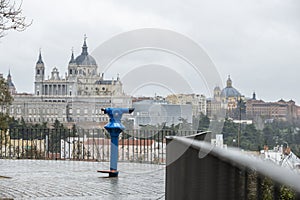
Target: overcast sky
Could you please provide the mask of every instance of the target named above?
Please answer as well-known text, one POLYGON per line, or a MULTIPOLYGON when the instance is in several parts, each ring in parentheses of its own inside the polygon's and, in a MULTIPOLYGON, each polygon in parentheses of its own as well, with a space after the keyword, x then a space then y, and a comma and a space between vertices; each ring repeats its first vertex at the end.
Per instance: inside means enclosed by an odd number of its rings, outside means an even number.
POLYGON ((46 74, 49 75, 53 67, 57 67, 61 75, 65 74, 73 46, 75 55, 80 55, 84 33, 88 38, 89 53, 103 42, 122 32, 142 28, 158 28, 171 30, 187 36, 198 43, 207 53, 214 63, 224 83, 229 73, 233 81, 233 86, 246 96, 251 96, 254 90, 258 98, 268 101, 275 101, 282 98, 286 100, 294 99, 300 105, 299 79, 300 73, 300 1, 296 0, 228 0, 224 1, 208 0, 181 1, 171 0, 154 0, 150 1, 130 0, 123 1, 85 0, 25 0, 22 7, 24 14, 29 21, 33 20, 32 24, 25 32, 7 32, 6 36, 0 39, 0 71, 6 76, 9 69, 18 92, 33 92, 34 76, 34 69, 40 47, 46 67, 46 74))

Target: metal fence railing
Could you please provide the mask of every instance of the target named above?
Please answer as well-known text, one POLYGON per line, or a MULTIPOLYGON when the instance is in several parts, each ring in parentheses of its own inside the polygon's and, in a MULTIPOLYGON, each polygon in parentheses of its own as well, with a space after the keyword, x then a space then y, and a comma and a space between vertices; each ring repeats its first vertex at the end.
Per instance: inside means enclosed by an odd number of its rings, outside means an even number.
MULTIPOLYGON (((28 129, 12 129, 8 130, 0 130, 0 158, 21 159, 57 159, 80 160, 109 161, 110 157, 110 137, 108 133, 105 129, 28 129)), ((182 136, 195 134, 198 131, 183 131, 161 130, 127 130, 120 134, 119 143, 119 161, 141 162, 150 163, 165 163, 166 145, 165 136, 170 135, 177 135, 182 136)))
POLYGON ((300 176, 298 172, 287 169, 261 159, 256 156, 250 156, 235 149, 224 149, 219 147, 215 147, 206 142, 193 140, 191 138, 171 136, 167 137, 166 178, 166 199, 170 199, 174 200, 179 199, 252 199, 300 199, 300 176))

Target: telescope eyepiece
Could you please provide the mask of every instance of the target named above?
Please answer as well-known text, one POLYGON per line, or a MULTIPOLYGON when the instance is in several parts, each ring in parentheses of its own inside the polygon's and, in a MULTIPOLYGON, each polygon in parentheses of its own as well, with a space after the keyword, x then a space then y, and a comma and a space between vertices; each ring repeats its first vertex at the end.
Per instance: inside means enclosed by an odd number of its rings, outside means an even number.
POLYGON ((102 111, 105 113, 103 114, 107 114, 106 109, 105 108, 101 108, 101 112, 102 111))
POLYGON ((129 108, 129 114, 131 114, 134 110, 134 108, 129 108))

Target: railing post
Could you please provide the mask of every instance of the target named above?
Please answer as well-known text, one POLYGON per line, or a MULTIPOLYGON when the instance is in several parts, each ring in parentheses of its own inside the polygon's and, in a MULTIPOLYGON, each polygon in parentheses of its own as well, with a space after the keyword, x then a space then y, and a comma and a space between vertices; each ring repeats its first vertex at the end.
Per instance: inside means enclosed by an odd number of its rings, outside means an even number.
POLYGON ((0 146, 1 144, 0 151, 0 158, 3 158, 2 152, 3 142, 3 137, 2 136, 3 132, 1 128, 0 130, 0 146))
POLYGON ((26 136, 27 134, 26 143, 26 149, 25 154, 26 152, 26 157, 28 160, 29 146, 29 128, 26 128, 26 136))
POLYGON ((20 139, 22 139, 20 136, 20 131, 19 128, 17 132, 18 144, 18 158, 21 158, 20 148, 21 150, 20 145, 20 139))
MULTIPOLYGON (((122 132, 121 138, 120 139, 122 144, 123 145, 119 146, 118 153, 119 151, 119 155, 118 159, 122 161, 124 161, 124 144, 125 132, 122 132)), ((127 130, 126 133, 127 134, 129 130, 127 130)))
POLYGON ((46 159, 49 159, 49 149, 50 145, 49 144, 50 140, 49 136, 50 134, 49 129, 45 129, 45 153, 46 159))
POLYGON ((70 153, 71 149, 71 134, 72 132, 72 137, 74 137, 74 131, 73 128, 71 133, 71 130, 68 130, 68 141, 67 139, 68 145, 68 158, 70 161, 71 157, 71 151, 70 153))
MULTIPOLYGON (((132 145, 132 161, 136 160, 135 159, 135 142, 136 132, 133 132, 133 136, 132 145)), ((139 131, 141 130, 136 130, 139 131)))
POLYGON ((4 141, 5 155, 4 157, 7 158, 7 133, 6 135, 7 131, 6 129, 4 132, 4 136, 5 140, 4 141))
POLYGON ((93 140, 92 145, 93 143, 92 148, 92 156, 93 154, 92 159, 95 160, 95 136, 94 138, 95 133, 95 129, 93 129, 92 134, 93 134, 92 137, 92 142, 93 140))
POLYGON ((295 200, 300 200, 300 192, 295 192, 295 200))
POLYGON ((235 178, 233 179, 235 179, 234 184, 234 191, 235 189, 234 194, 235 194, 234 199, 241 199, 242 197, 242 180, 241 182, 242 174, 241 176, 242 172, 239 168, 238 169, 235 165, 234 168, 234 174, 235 178))
POLYGON ((280 198, 280 185, 278 183, 274 183, 273 192, 273 199, 275 200, 279 200, 280 198))
POLYGON ((256 175, 256 198, 259 200, 261 200, 263 196, 262 195, 262 179, 261 175, 257 174, 256 175))
POLYGON ((81 138, 82 140, 80 144, 80 147, 82 151, 81 152, 81 156, 82 154, 81 159, 84 160, 85 160, 85 154, 84 147, 84 143, 85 135, 84 137, 85 133, 85 131, 86 130, 82 129, 82 137, 81 138))
POLYGON ((230 173, 228 170, 228 168, 224 162, 220 160, 216 160, 215 164, 217 167, 217 172, 216 170, 217 175, 215 180, 216 182, 216 195, 217 193, 216 199, 229 199, 228 196, 228 192, 232 192, 229 189, 229 187, 231 183, 230 173))
POLYGON ((151 139, 150 137, 151 143, 149 151, 149 160, 150 164, 153 164, 153 145, 155 144, 155 140, 153 136, 153 130, 150 130, 151 139))
POLYGON ((43 138, 42 134, 43 134, 41 127, 39 130, 39 140, 40 146, 39 144, 40 148, 39 146, 40 150, 40 158, 43 159, 42 152, 42 142, 43 138))
POLYGON ((248 186, 248 180, 249 176, 248 169, 245 169, 244 172, 244 181, 243 190, 244 200, 247 200, 248 198, 249 189, 248 186))

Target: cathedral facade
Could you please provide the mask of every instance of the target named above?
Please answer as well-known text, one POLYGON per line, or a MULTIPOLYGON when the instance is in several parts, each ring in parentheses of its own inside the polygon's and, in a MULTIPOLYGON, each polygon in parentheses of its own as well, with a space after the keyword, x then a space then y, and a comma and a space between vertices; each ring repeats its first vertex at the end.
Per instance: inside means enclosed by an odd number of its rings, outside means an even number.
POLYGON ((100 121, 104 123, 108 121, 107 117, 101 112, 101 108, 106 107, 131 107, 132 104, 131 97, 124 94, 121 81, 119 77, 110 80, 104 79, 104 74, 97 73, 98 67, 95 59, 88 53, 88 49, 85 37, 81 54, 74 58, 73 51, 64 77, 60 75, 58 69, 54 67, 51 72, 50 76, 46 79, 45 72, 45 65, 40 51, 35 68, 34 94, 13 94, 14 100, 10 110, 11 115, 18 119, 22 118, 28 122, 37 123, 46 122, 53 123, 56 119, 63 123, 67 123, 81 125, 85 127, 98 126, 100 121))

